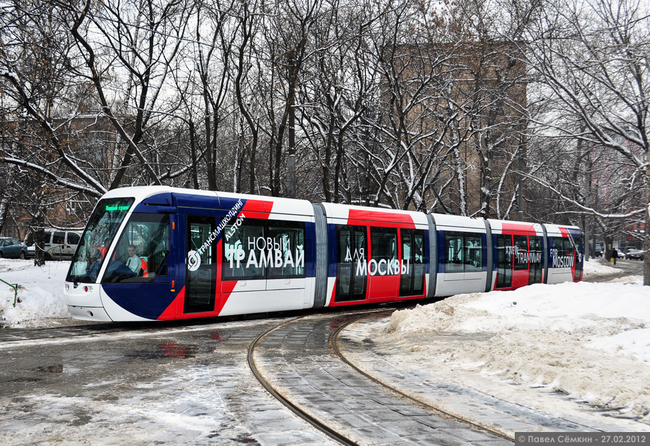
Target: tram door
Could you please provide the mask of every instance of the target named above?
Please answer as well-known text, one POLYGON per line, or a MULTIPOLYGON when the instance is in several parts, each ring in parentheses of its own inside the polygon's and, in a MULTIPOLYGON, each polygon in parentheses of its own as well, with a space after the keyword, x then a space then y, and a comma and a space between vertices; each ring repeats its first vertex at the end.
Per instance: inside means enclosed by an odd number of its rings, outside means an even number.
POLYGON ((575 249, 575 258, 574 281, 579 281, 581 280, 583 265, 583 258, 582 251, 583 253, 582 242, 582 238, 578 237, 572 237, 575 249))
POLYGON ((365 300, 367 276, 367 236, 366 227, 362 226, 337 226, 337 268, 336 289, 335 302, 341 302, 358 301, 365 300))
POLYGON ((514 245, 514 249, 513 253, 514 259, 514 268, 512 288, 517 288, 529 284, 529 245, 528 236, 524 235, 513 235, 514 245))
POLYGON ((497 235, 497 275, 496 288, 510 288, 512 285, 513 259, 513 255, 512 235, 497 235))
POLYGON ((424 244, 424 231, 418 230, 400 229, 402 249, 402 261, 400 267, 401 272, 400 287, 400 296, 418 296, 424 294, 424 282, 425 268, 424 259, 425 255, 424 244))
POLYGON ((187 254, 185 289, 185 300, 184 313, 190 313, 214 311, 215 303, 217 264, 216 240, 210 244, 211 236, 216 229, 215 218, 206 216, 187 216, 186 224, 187 232, 186 238, 187 254))
POLYGON ((529 279, 528 285, 542 282, 542 274, 543 262, 542 258, 543 254, 543 244, 542 237, 536 236, 529 236, 530 244, 529 279))
POLYGON ((398 295, 400 282, 399 248, 398 233, 396 228, 380 227, 370 227, 371 246, 370 259, 368 262, 368 273, 370 277, 369 283, 370 287, 368 294, 369 300, 393 298, 398 295))

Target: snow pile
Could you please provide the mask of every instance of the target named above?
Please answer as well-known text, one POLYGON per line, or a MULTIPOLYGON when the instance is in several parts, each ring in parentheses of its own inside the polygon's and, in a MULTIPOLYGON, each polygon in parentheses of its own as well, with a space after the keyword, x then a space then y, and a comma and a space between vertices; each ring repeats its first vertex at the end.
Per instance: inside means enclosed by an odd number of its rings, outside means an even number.
POLYGON ((18 290, 16 307, 14 309, 14 289, 0 281, 0 326, 5 325, 13 327, 39 327, 57 325, 61 323, 69 323, 71 318, 63 299, 63 292, 65 279, 70 262, 49 261, 43 267, 35 267, 32 260, 0 259, 0 279, 13 285, 18 285, 18 290))
POLYGON ((434 371, 443 368, 451 371, 450 376, 471 387, 482 386, 466 372, 478 372, 481 378, 535 388, 544 388, 600 408, 620 410, 627 415, 646 422, 650 421, 650 288, 642 286, 641 277, 633 277, 625 283, 569 283, 554 285, 535 285, 508 292, 479 293, 454 296, 433 304, 395 312, 388 323, 376 326, 372 334, 377 350, 390 356, 389 361, 404 369, 434 371))

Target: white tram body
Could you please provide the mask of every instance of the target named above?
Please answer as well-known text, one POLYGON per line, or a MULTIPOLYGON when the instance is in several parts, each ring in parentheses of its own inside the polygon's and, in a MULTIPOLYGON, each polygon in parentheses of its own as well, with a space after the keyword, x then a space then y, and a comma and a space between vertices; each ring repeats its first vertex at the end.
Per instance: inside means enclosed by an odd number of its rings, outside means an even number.
POLYGON ((582 280, 582 234, 578 227, 491 220, 327 203, 314 204, 300 200, 154 186, 116 189, 104 194, 92 214, 70 266, 65 285, 65 300, 73 318, 98 321, 139 321, 184 319, 307 309, 439 297, 462 293, 513 289, 533 283, 553 283, 582 280))

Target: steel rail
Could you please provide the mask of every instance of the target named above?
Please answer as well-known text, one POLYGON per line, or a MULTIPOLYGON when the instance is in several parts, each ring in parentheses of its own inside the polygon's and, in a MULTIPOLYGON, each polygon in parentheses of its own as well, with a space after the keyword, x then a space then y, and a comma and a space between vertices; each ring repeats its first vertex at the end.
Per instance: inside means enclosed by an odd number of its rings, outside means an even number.
POLYGON ((254 351, 259 342, 266 336, 274 331, 299 319, 299 317, 278 325, 259 335, 250 345, 248 351, 248 364, 253 374, 263 387, 268 392, 296 415, 333 439, 345 445, 358 446, 358 443, 351 440, 310 415, 304 411, 298 406, 294 404, 279 391, 272 387, 270 383, 261 375, 255 363, 254 355, 254 351))
POLYGON ((333 332, 330 336, 330 347, 339 358, 346 364, 363 376, 387 389, 400 397, 405 399, 418 406, 434 412, 442 417, 454 420, 499 437, 509 441, 515 441, 514 437, 510 436, 505 433, 477 423, 461 416, 447 411, 439 407, 420 400, 399 390, 397 388, 387 384, 362 370, 344 356, 339 346, 339 336, 346 327, 352 324, 370 316, 363 316, 361 318, 344 323, 333 332))

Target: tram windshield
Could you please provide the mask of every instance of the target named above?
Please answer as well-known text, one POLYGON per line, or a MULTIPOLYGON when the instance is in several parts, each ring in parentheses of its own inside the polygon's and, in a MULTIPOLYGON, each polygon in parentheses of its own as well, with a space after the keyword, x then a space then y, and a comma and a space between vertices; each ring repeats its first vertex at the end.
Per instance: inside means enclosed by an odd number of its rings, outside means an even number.
POLYGON ((102 279, 102 283, 135 282, 153 282, 157 276, 167 276, 167 266, 166 262, 170 247, 169 215, 153 213, 133 213, 121 234, 110 255, 110 262, 102 279))
POLYGON ((90 218, 76 252, 72 259, 70 268, 66 280, 70 282, 94 283, 96 279, 103 259, 126 215, 134 202, 134 198, 101 199, 90 218))

